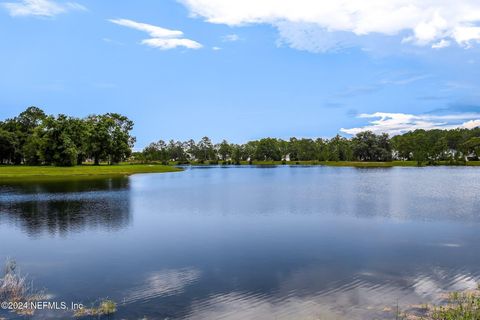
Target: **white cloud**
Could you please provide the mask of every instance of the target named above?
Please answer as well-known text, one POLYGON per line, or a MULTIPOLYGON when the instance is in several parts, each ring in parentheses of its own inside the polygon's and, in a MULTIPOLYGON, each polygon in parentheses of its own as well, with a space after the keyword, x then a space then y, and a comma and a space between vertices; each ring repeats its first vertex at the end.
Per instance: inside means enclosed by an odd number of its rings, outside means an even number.
POLYGON ((370 84, 356 85, 347 87, 346 89, 333 95, 336 98, 350 98, 362 95, 369 94, 379 91, 388 86, 401 86, 410 85, 415 82, 427 79, 432 76, 428 74, 413 74, 405 73, 403 74, 393 74, 386 77, 374 83, 370 84))
POLYGON ((23 0, 19 2, 10 2, 2 3, 1 5, 6 8, 9 13, 12 17, 23 16, 35 16, 52 17, 69 11, 76 10, 85 11, 86 9, 84 6, 73 2, 59 3, 49 0, 23 0))
POLYGON ((443 39, 442 39, 438 42, 433 44, 432 47, 434 49, 440 49, 445 48, 449 46, 450 46, 451 42, 447 40, 443 39))
POLYGON ((172 38, 179 37, 183 36, 183 32, 181 31, 167 29, 160 27, 144 23, 141 23, 134 21, 126 19, 110 19, 109 21, 116 24, 134 29, 141 31, 146 32, 153 38, 172 38))
POLYGON ((411 83, 426 79, 431 77, 431 76, 427 74, 424 74, 420 75, 413 75, 402 78, 392 79, 385 79, 381 81, 381 84, 403 85, 411 84, 411 83))
POLYGON ((171 38, 173 39, 165 38, 152 38, 150 39, 144 39, 141 43, 149 46, 158 48, 166 50, 171 49, 179 47, 184 47, 190 49, 198 49, 203 46, 197 42, 193 40, 182 38, 171 38))
POLYGON ((109 21, 115 24, 123 26, 148 33, 151 38, 142 40, 141 43, 149 46, 165 50, 172 49, 179 47, 184 47, 190 49, 198 49, 203 46, 201 44, 193 40, 183 38, 183 32, 178 30, 172 30, 148 24, 126 19, 110 19, 109 21))
POLYGON ((229 34, 222 37, 222 39, 223 42, 235 42, 240 40, 240 36, 239 36, 236 34, 229 34))
POLYGON ((363 131, 371 131, 378 134, 381 133, 387 133, 391 135, 396 135, 401 134, 418 129, 423 129, 427 130, 434 129, 443 129, 466 128, 471 129, 480 126, 480 113, 469 113, 445 115, 438 115, 424 114, 418 115, 399 113, 386 113, 378 112, 371 114, 363 114, 359 115, 359 118, 371 119, 369 125, 362 127, 348 129, 342 128, 341 132, 353 135, 363 131))
POLYGON ((404 42, 422 46, 430 45, 437 49, 444 47, 452 41, 463 47, 469 47, 480 40, 480 29, 477 25, 480 21, 480 2, 476 0, 369 0, 362 1, 354 0, 319 1, 315 0, 208 0, 178 0, 189 9, 192 15, 202 17, 211 23, 239 26, 251 24, 271 24, 279 30, 281 42, 298 49, 320 52, 341 46, 345 42, 345 38, 370 35, 401 36, 404 42))

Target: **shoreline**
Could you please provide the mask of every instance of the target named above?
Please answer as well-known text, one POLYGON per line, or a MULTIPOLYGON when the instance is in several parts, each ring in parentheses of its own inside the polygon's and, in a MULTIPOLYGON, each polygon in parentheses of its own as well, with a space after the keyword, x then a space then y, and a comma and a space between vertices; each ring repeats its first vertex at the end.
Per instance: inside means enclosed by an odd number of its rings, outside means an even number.
POLYGON ((90 179, 112 177, 130 176, 134 174, 151 173, 158 173, 179 172, 184 170, 177 167, 164 165, 152 164, 121 164, 119 165, 102 165, 98 166, 88 165, 82 165, 71 167, 41 166, 7 165, 0 166, 0 181, 36 180, 52 180, 69 178, 76 179, 90 179))
POLYGON ((228 162, 199 163, 197 162, 184 163, 173 161, 167 164, 151 163, 125 163, 117 165, 102 165, 96 166, 87 164, 70 167, 44 166, 8 165, 0 165, 0 181, 31 180, 56 180, 68 178, 71 179, 89 179, 128 176, 135 174, 180 172, 183 171, 183 167, 235 167, 256 166, 260 167, 265 166, 310 166, 368 168, 418 167, 473 167, 480 166, 480 161, 471 161, 464 164, 451 164, 447 162, 440 162, 434 165, 426 165, 418 166, 417 162, 413 161, 369 162, 340 161, 336 162, 330 161, 326 162, 314 161, 255 161, 251 162, 245 161, 241 161, 239 165, 228 162))

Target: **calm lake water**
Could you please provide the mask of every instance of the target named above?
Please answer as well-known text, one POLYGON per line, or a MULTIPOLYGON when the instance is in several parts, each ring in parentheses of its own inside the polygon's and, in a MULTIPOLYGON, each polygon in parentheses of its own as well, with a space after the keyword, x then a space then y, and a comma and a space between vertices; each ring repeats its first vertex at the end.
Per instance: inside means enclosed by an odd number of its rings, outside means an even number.
MULTIPOLYGON (((384 308, 437 301, 443 291, 473 288, 480 279, 480 168, 448 167, 368 169, 324 167, 283 167, 265 168, 243 167, 199 167, 176 173, 135 175, 128 178, 81 181, 8 184, 0 182, 0 258, 13 257, 38 288, 44 288, 54 301, 80 302, 88 305, 103 298, 110 298, 120 303, 115 319, 242 319, 351 319, 393 318, 384 308)), ((64 317, 61 312, 39 312, 35 318, 64 317)))

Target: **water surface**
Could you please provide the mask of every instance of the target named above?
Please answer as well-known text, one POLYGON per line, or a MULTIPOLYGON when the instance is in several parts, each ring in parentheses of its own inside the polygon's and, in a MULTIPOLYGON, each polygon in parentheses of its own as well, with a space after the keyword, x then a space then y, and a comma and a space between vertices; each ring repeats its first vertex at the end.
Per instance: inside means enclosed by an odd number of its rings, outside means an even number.
MULTIPOLYGON (((458 167, 365 169, 324 167, 281 167, 267 168, 245 167, 194 167, 178 173, 136 175, 126 178, 89 181, 22 183, 0 183, 0 259, 13 256, 38 287, 44 287, 54 300, 90 303, 109 297, 119 303, 118 319, 242 319, 354 319, 391 318, 388 307, 439 301, 441 292, 473 288, 480 279, 480 169, 458 167)), ((59 312, 39 312, 35 318, 63 317, 59 312)))

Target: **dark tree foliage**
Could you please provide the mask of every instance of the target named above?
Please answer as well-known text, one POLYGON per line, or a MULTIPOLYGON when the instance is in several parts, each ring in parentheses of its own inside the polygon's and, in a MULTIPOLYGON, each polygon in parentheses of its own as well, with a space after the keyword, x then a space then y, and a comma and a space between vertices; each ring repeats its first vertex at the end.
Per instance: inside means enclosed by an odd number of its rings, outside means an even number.
POLYGON ((363 161, 392 161, 392 151, 388 135, 387 134, 377 135, 369 131, 365 131, 357 134, 351 141, 352 146, 353 150, 353 157, 358 160, 363 161))
POLYGON ((31 136, 37 127, 40 126, 46 117, 45 113, 39 108, 33 106, 28 108, 13 119, 8 119, 1 123, 0 124, 0 128, 14 135, 14 155, 7 161, 19 165, 24 159, 24 150, 31 136))
POLYGON ((0 164, 15 162, 16 144, 16 139, 14 133, 7 131, 3 129, 0 129, 0 164))
POLYGON ((219 158, 220 156, 221 160, 225 161, 231 157, 232 157, 232 155, 233 147, 225 140, 223 140, 217 147, 219 158))
POLYGON ((257 145, 256 148, 254 156, 255 156, 255 160, 270 160, 277 161, 281 160, 282 156, 280 152, 279 144, 277 139, 271 138, 265 138, 260 140, 259 140, 257 145))
POLYGON ((135 139, 129 134, 133 127, 133 122, 124 116, 114 113, 110 113, 103 115, 93 115, 83 119, 68 116, 61 114, 57 116, 48 116, 40 109, 36 107, 30 107, 18 116, 0 123, 0 163, 39 165, 71 166, 82 163, 91 158, 97 165, 102 161, 106 161, 112 164, 125 160, 130 156, 135 139))

